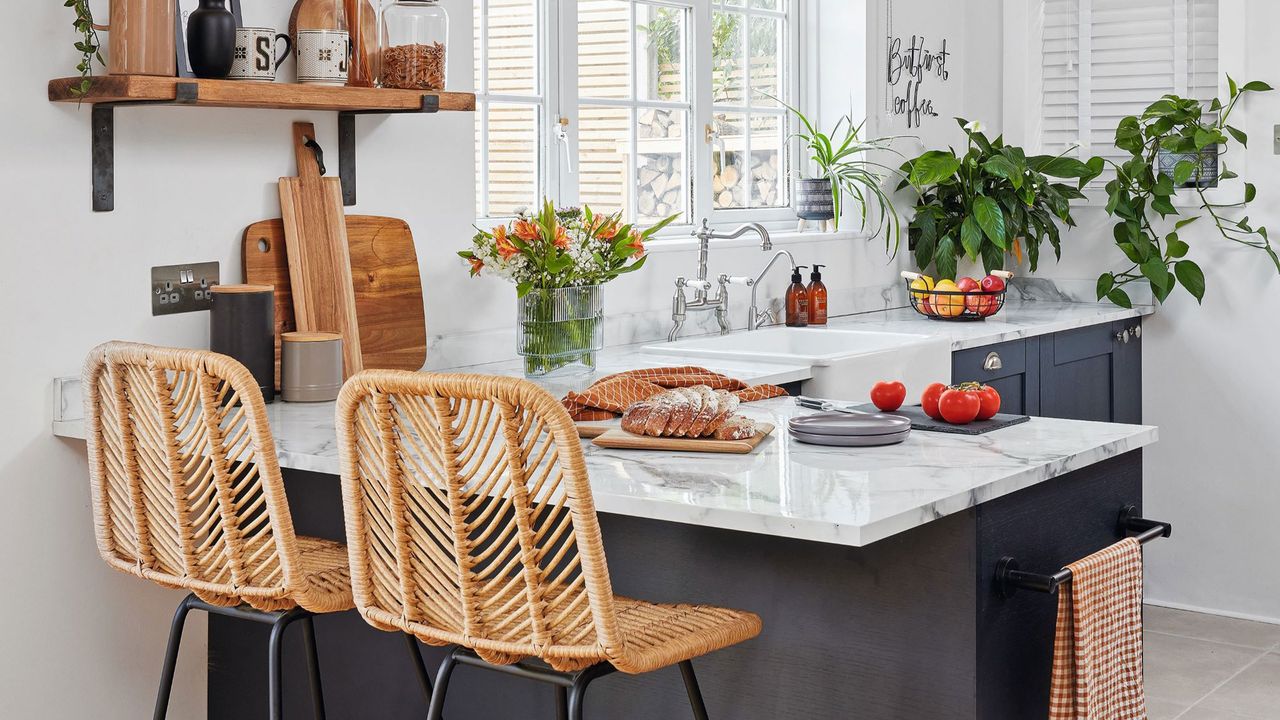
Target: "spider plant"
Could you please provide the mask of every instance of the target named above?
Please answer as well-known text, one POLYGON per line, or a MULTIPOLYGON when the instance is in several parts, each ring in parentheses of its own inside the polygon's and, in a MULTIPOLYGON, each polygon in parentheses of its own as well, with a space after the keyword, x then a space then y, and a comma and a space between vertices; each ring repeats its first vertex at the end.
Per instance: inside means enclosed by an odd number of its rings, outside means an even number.
POLYGON ((851 112, 839 119, 829 133, 820 131, 813 122, 797 109, 775 98, 771 98, 791 111, 803 126, 790 136, 798 140, 816 171, 812 178, 830 180, 836 229, 838 227, 846 193, 852 198, 861 213, 861 230, 867 230, 869 209, 874 207, 880 217, 872 236, 885 232, 886 250, 896 257, 901 237, 901 224, 890 195, 884 186, 886 178, 897 174, 895 169, 870 159, 871 152, 886 152, 901 156, 891 145, 896 136, 867 139, 862 138, 865 122, 855 124, 851 112))

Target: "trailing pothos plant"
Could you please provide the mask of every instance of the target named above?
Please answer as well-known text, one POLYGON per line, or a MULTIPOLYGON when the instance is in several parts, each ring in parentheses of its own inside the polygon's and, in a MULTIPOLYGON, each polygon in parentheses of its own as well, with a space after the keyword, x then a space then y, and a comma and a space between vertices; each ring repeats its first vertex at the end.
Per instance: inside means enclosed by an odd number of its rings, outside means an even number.
POLYGON ((75 96, 82 97, 89 91, 92 81, 92 67, 95 60, 101 65, 106 66, 101 53, 101 47, 88 0, 65 0, 64 7, 73 8, 76 16, 73 25, 82 38, 73 45, 81 54, 81 59, 76 68, 81 78, 79 84, 71 88, 71 93, 75 96))
MULTIPOLYGON (((1280 273, 1280 259, 1270 243, 1266 227, 1252 227, 1247 216, 1237 221, 1223 217, 1222 211, 1235 205, 1212 202, 1205 192, 1213 178, 1203 178, 1204 166, 1197 158, 1201 152, 1222 152, 1231 138, 1246 147, 1247 134, 1227 123, 1232 112, 1246 93, 1272 90, 1267 83, 1256 81, 1240 86, 1228 76, 1229 98, 1226 104, 1214 98, 1206 112, 1199 101, 1168 94, 1149 106, 1142 115, 1125 117, 1117 128, 1115 145, 1132 156, 1121 164, 1108 161, 1116 170, 1116 177, 1106 184, 1108 214, 1118 220, 1113 229, 1114 241, 1132 264, 1125 271, 1103 273, 1097 281, 1097 297, 1127 308, 1133 304, 1124 286, 1146 278, 1156 299, 1163 303, 1180 283, 1200 303, 1205 294, 1205 276, 1199 265, 1187 257, 1191 249, 1179 231, 1207 215, 1225 239, 1264 251, 1280 273), (1184 217, 1172 201, 1179 187, 1191 183, 1199 199, 1198 214, 1184 217), (1160 167, 1160 152, 1197 157, 1178 161, 1169 173, 1160 167), (1168 232, 1158 231, 1155 226, 1157 216, 1168 232)), ((1243 190, 1243 203, 1254 201, 1256 186, 1245 182, 1243 190)), ((1217 179, 1228 180, 1239 177, 1222 163, 1217 179)))
POLYGON ((1002 137, 988 139, 979 124, 956 118, 968 137, 968 147, 963 156, 957 156, 954 149, 929 151, 901 166, 905 178, 898 189, 911 185, 919 194, 914 218, 909 225, 909 236, 917 266, 923 271, 933 264, 940 278, 955 278, 959 257, 981 262, 987 272, 1003 268, 1008 253, 1020 262, 1024 251, 1033 272, 1038 265, 1041 245, 1048 238, 1056 257, 1061 258, 1060 223, 1074 227, 1069 201, 1083 198, 1082 188, 1102 171, 1102 160, 1084 162, 1064 155, 1027 157, 1021 148, 1005 144, 1002 137))

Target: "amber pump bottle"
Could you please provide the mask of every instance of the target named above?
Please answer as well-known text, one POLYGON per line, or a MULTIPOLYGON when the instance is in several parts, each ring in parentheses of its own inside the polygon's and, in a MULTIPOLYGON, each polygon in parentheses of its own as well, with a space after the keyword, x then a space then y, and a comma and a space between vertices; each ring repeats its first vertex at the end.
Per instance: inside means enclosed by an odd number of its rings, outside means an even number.
POLYGON ((804 285, 801 269, 808 266, 795 266, 792 271, 791 284, 786 291, 785 300, 785 325, 791 327, 806 327, 809 322, 809 300, 808 293, 804 285))
POLYGON ((826 325, 828 317, 828 295, 826 286, 822 281, 821 269, 826 265, 814 264, 811 276, 811 281, 807 289, 809 305, 809 325, 826 325))

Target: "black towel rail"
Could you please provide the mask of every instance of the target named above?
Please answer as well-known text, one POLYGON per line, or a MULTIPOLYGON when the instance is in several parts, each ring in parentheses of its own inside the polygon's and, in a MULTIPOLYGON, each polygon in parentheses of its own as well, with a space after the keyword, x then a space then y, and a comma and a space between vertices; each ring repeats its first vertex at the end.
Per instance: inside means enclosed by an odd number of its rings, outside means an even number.
MULTIPOLYGON (((1015 594, 1018 589, 1025 589, 1048 594, 1055 594, 1061 585, 1072 578, 1071 570, 1065 568, 1053 574, 1040 574, 1021 571, 1017 560, 1006 555, 997 562, 995 577, 996 588, 1001 596, 1007 598, 1015 594)), ((1170 537, 1172 530, 1172 524, 1141 518, 1136 507, 1129 504, 1121 510, 1117 523, 1117 534, 1128 537, 1130 533, 1138 533, 1132 536, 1143 544, 1160 537, 1170 537)))

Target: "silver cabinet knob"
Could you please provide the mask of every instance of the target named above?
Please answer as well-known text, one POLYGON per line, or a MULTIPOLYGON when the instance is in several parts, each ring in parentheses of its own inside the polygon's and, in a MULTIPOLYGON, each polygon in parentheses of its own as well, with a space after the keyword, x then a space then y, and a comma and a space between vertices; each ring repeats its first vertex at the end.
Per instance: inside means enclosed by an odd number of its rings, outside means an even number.
POLYGON ((1138 326, 1134 326, 1131 330, 1132 336, 1136 339, 1140 339, 1142 334, 1142 329, 1140 325, 1138 326))
POLYGON ((987 371, 994 371, 1001 370, 1003 366, 1002 360, 997 352, 992 351, 987 355, 983 363, 983 369, 987 371))
POLYGON ((1115 338, 1116 340, 1126 344, 1130 341, 1130 332, 1127 330, 1123 330, 1116 333, 1115 338))

